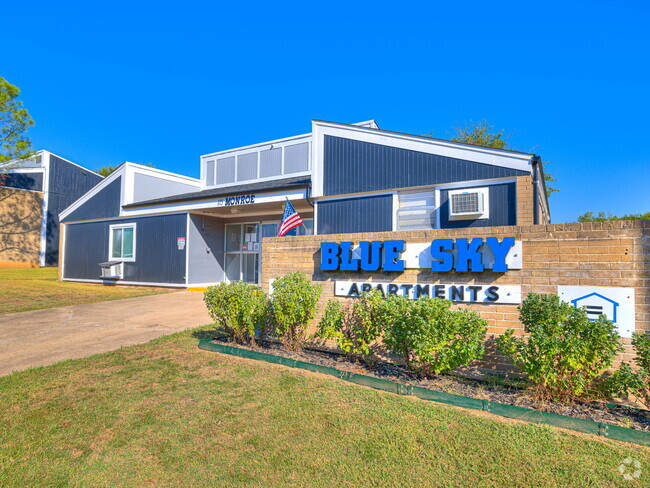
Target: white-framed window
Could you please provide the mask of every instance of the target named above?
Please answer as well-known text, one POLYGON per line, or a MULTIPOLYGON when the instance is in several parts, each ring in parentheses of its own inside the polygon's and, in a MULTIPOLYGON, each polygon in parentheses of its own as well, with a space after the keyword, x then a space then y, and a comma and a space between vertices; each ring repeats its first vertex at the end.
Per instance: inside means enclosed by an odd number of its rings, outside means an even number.
POLYGON ((489 188, 484 187, 478 188, 470 188, 453 190, 449 190, 448 194, 449 220, 484 219, 489 218, 489 188))
POLYGON ((397 192, 397 209, 396 230, 419 230, 434 229, 436 226, 435 209, 435 193, 433 189, 423 191, 397 192))
POLYGON ((136 223, 131 223, 129 224, 118 224, 110 226, 109 237, 109 254, 108 259, 112 261, 127 261, 131 262, 135 261, 136 255, 136 223))

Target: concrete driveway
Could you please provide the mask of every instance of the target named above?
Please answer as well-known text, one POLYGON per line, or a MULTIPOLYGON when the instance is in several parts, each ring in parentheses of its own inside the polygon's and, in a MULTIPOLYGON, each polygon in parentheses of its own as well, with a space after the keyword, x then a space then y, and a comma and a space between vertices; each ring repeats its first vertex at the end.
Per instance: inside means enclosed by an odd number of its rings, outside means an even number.
POLYGON ((202 293, 182 291, 165 294, 41 310, 0 315, 0 376, 31 367, 51 364, 66 359, 79 358, 116 349, 123 346, 146 342, 159 336, 206 324, 212 323, 204 304, 202 293))

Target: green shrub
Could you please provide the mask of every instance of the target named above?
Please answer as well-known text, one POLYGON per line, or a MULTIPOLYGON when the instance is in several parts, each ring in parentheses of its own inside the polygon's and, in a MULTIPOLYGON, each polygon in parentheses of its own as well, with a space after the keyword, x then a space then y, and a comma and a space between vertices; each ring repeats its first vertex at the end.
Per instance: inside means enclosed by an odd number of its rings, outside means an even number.
POLYGON ((300 348, 304 344, 306 330, 310 320, 314 317, 317 303, 321 293, 321 286, 311 284, 304 273, 294 272, 273 281, 273 292, 270 297, 270 316, 274 329, 275 336, 280 339, 287 348, 294 350, 300 348))
POLYGON ((387 296, 386 304, 391 320, 385 331, 384 342, 389 350, 404 359, 407 369, 425 375, 438 374, 452 370, 482 356, 484 351, 483 344, 488 323, 476 313, 468 310, 451 310, 451 301, 427 297, 416 300, 394 296, 387 296))
POLYGON ((264 291, 257 286, 238 281, 227 283, 222 283, 208 288, 204 295, 204 299, 211 317, 217 324, 221 325, 230 338, 237 342, 254 342, 256 332, 262 334, 264 330, 266 310, 266 299, 264 291))
POLYGON ((595 381, 610 367, 617 354, 622 351, 615 325, 603 316, 595 321, 590 321, 584 309, 574 308, 571 304, 561 301, 557 295, 547 295, 530 293, 519 308, 521 321, 529 338, 516 338, 511 328, 497 340, 499 351, 526 374, 539 400, 545 400, 551 398, 562 400, 573 400, 579 397, 586 397, 593 394, 595 381))
POLYGON ((380 337, 386 319, 383 315, 386 309, 382 295, 377 289, 363 293, 359 299, 355 301, 351 307, 345 308, 337 300, 329 300, 314 337, 320 339, 331 339, 336 341, 338 347, 348 356, 358 357, 371 354, 371 344, 380 337))
POLYGON ((644 333, 634 333, 632 339, 632 344, 635 350, 636 356, 634 360, 638 367, 635 371, 629 364, 623 363, 619 369, 608 379, 606 384, 608 392, 615 396, 626 396, 630 395, 642 403, 646 408, 650 409, 650 334, 644 333))

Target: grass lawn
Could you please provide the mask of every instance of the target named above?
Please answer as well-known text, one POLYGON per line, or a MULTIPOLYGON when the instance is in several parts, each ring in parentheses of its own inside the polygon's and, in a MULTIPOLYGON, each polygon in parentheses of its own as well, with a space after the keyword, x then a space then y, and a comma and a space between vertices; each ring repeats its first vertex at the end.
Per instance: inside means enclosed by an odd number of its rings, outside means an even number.
POLYGON ((6 313, 96 302, 163 293, 167 291, 138 288, 129 288, 57 281, 58 268, 0 268, 0 313, 6 313))
POLYGON ((330 377, 200 350, 191 330, 109 353, 12 374, 0 380, 0 486, 76 486, 309 487, 352 486, 437 487, 444 486, 547 487, 560 486, 648 486, 650 482, 650 449, 496 417, 360 387, 330 377), (628 456, 642 462, 642 478, 626 482, 617 468, 628 456))

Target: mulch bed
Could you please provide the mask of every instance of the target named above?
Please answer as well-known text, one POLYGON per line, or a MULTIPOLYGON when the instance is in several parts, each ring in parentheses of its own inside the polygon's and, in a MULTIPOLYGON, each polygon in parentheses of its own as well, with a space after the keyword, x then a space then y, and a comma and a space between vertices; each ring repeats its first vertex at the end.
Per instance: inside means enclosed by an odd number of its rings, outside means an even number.
POLYGON ((650 411, 623 406, 610 407, 605 404, 597 402, 582 402, 566 403, 550 401, 546 402, 539 402, 534 399, 529 391, 521 386, 522 382, 511 381, 495 376, 487 376, 482 380, 449 374, 428 378, 419 377, 406 370, 403 366, 379 359, 368 364, 360 361, 352 361, 342 354, 310 346, 296 352, 287 350, 279 343, 271 341, 259 341, 256 346, 247 345, 231 342, 220 334, 202 330, 202 339, 209 338, 215 341, 238 347, 330 367, 341 370, 389 380, 437 391, 527 408, 599 422, 607 423, 635 429, 650 432, 650 411))

